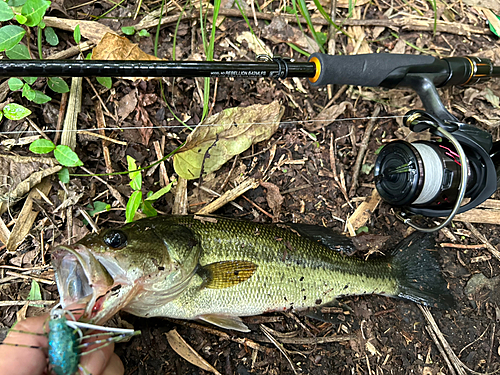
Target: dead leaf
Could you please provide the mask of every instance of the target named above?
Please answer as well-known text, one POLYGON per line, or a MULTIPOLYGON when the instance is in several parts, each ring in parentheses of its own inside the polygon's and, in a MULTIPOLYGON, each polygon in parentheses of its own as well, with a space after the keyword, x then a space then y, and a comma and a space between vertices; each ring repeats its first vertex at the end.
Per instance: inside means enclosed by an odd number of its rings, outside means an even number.
POLYGON ((129 93, 121 98, 119 102, 117 104, 117 113, 120 119, 123 120, 126 118, 133 112, 136 107, 138 102, 137 97, 137 89, 134 89, 129 93))
POLYGON ((255 35, 248 31, 244 31, 235 38, 240 43, 246 41, 248 45, 248 48, 252 51, 257 55, 263 55, 272 56, 271 50, 267 47, 263 41, 255 36, 255 35))
POLYGON ((262 37, 266 38, 274 43, 292 43, 310 53, 319 52, 319 46, 313 39, 307 36, 299 29, 289 25, 286 19, 278 16, 279 17, 274 17, 270 24, 265 27, 262 31, 262 37))
MULTIPOLYGON (((93 49, 92 58, 94 60, 148 60, 155 61, 160 59, 141 50, 137 44, 131 42, 128 38, 119 36, 113 33, 106 33, 98 43, 96 47, 93 49)), ((122 77, 134 81, 140 79, 149 79, 144 77, 122 77)))
POLYGON ((52 27, 64 30, 73 32, 78 24, 79 25, 81 34, 83 37, 97 44, 107 33, 117 36, 115 32, 110 28, 98 22, 94 21, 76 20, 59 18, 55 17, 44 17, 43 21, 48 27, 52 27))
POLYGON ((269 206, 273 212, 274 217, 273 221, 277 222, 280 214, 281 206, 283 204, 284 200, 283 196, 280 193, 278 186, 269 182, 262 182, 259 184, 267 190, 266 195, 266 199, 269 206))
POLYGON ((496 33, 500 33, 500 21, 496 15, 489 9, 477 7, 477 8, 483 12, 491 26, 494 27, 492 28, 498 32, 496 33))
POLYGON ((212 372, 217 375, 222 375, 202 357, 180 336, 178 332, 174 329, 166 333, 167 340, 174 351, 178 354, 184 359, 194 365, 206 371, 212 372))
POLYGON ((39 212, 33 209, 33 199, 42 199, 40 194, 38 191, 42 192, 46 196, 47 196, 52 186, 49 178, 45 178, 40 184, 36 185, 36 189, 32 189, 29 194, 17 219, 16 223, 6 244, 7 251, 15 251, 24 240, 30 231, 38 213, 39 212))
POLYGON ((497 13, 500 13, 500 2, 497 0, 463 0, 463 3, 470 6, 487 8, 497 13))
POLYGON ((337 105, 333 105, 324 109, 315 117, 313 121, 304 123, 304 126, 308 131, 313 132, 318 130, 330 124, 337 118, 341 115, 345 114, 346 110, 352 110, 353 106, 350 102, 345 101, 337 105))
POLYGON ((4 213, 9 207, 17 202, 25 196, 33 187, 41 182, 43 178, 58 172, 62 168, 55 159, 44 157, 25 157, 14 155, 0 155, 0 174, 1 178, 0 189, 0 214, 4 213))
POLYGON ((185 144, 178 153, 174 155, 174 169, 179 176, 189 180, 199 178, 202 172, 206 174, 218 170, 222 165, 233 157, 245 151, 253 144, 269 139, 278 128, 284 109, 277 100, 267 105, 258 104, 243 108, 237 107, 227 109, 207 119, 201 124, 188 136, 185 144))
MULTIPOLYGON (((339 8, 349 8, 353 6, 361 6, 366 4, 370 2, 370 0, 337 0, 336 3, 336 7, 339 8)), ((330 14, 330 12, 331 0, 320 0, 320 3, 328 14, 330 14)))

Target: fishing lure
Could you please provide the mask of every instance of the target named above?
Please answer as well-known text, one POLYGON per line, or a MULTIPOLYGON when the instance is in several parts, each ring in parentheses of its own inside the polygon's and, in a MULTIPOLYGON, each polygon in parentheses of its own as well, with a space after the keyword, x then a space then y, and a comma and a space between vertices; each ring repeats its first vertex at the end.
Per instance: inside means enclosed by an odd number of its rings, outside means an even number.
MULTIPOLYGON (((48 319, 49 332, 44 334, 48 339, 48 348, 49 368, 56 375, 73 375, 79 370, 84 374, 89 374, 88 371, 79 364, 81 356, 87 355, 108 345, 114 342, 118 342, 130 337, 140 334, 140 331, 136 331, 132 329, 126 329, 107 327, 95 325, 77 321, 71 311, 65 310, 56 305, 51 311, 49 321, 48 319), (84 334, 83 330, 99 331, 99 333, 88 334, 84 334), (102 335, 110 337, 92 341, 92 339, 102 335)), ((41 349, 40 347, 28 345, 4 343, 4 345, 8 345, 41 349)), ((19 331, 16 332, 39 335, 36 333, 19 331)))

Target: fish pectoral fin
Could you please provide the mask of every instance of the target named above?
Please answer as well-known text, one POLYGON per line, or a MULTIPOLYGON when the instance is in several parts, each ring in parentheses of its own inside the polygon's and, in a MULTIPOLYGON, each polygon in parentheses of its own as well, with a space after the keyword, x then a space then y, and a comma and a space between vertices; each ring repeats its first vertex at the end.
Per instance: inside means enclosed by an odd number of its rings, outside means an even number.
POLYGON ((215 289, 221 289, 231 287, 247 280, 254 274, 258 266, 250 261, 236 260, 234 261, 224 261, 212 263, 201 267, 198 272, 204 281, 202 286, 206 288, 215 289))
POLYGON ((250 330, 242 321, 240 317, 234 316, 214 314, 207 314, 205 315, 201 315, 196 318, 198 319, 207 322, 211 324, 225 329, 229 329, 242 332, 250 332, 250 330))

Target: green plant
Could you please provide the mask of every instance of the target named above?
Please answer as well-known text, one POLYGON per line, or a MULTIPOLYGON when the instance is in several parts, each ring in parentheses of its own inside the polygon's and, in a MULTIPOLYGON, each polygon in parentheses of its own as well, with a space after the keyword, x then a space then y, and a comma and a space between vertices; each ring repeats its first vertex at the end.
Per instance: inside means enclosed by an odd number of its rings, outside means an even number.
POLYGON ((173 181, 153 194, 151 191, 147 193, 145 200, 143 197, 142 190, 142 171, 137 169, 136 162, 131 156, 127 155, 127 160, 130 180, 130 185, 133 191, 126 205, 126 222, 132 222, 138 211, 139 210, 148 217, 152 217, 157 215, 157 210, 153 207, 153 203, 162 196, 170 191, 173 183, 173 181))
POLYGON ((64 183, 69 183, 69 174, 68 167, 74 167, 83 165, 77 154, 69 147, 64 145, 60 145, 56 146, 51 140, 43 139, 39 139, 31 143, 29 148, 31 152, 38 154, 46 154, 52 152, 54 153, 54 156, 59 163, 65 167, 58 174, 60 180, 64 183))
MULTIPOLYGON (((21 43, 26 31, 23 26, 27 28, 32 27, 37 27, 37 42, 39 57, 42 60, 42 31, 45 36, 45 40, 51 45, 55 47, 59 42, 58 36, 52 28, 46 26, 43 20, 46 11, 52 2, 45 0, 11 0, 7 1, 0 0, 0 22, 15 21, 20 25, 7 25, 0 28, 0 52, 4 51, 9 59, 16 59, 20 60, 31 59, 31 55, 27 46, 21 43)), ((22 90, 22 96, 38 104, 43 104, 51 100, 51 97, 31 87, 37 78, 35 77, 23 77, 23 79, 17 78, 11 78, 9 81, 9 88, 13 91, 22 90)), ((69 87, 62 78, 53 77, 48 79, 48 87, 53 91, 59 93, 69 92, 69 87)))

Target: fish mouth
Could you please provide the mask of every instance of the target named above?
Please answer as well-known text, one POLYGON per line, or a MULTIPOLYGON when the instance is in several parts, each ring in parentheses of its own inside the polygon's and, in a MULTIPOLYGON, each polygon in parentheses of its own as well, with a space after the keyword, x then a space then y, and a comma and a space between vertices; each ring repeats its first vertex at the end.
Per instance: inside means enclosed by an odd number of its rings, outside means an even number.
POLYGON ((94 323, 100 323, 113 315, 118 309, 110 311, 103 311, 107 299, 118 289, 120 289, 120 284, 115 283, 114 279, 103 265, 96 258, 87 247, 80 244, 70 246, 58 246, 52 253, 52 263, 54 267, 57 287, 60 295, 60 301, 62 308, 77 304, 85 304, 85 311, 82 317, 83 320, 90 321, 94 323))

